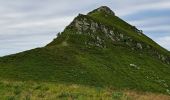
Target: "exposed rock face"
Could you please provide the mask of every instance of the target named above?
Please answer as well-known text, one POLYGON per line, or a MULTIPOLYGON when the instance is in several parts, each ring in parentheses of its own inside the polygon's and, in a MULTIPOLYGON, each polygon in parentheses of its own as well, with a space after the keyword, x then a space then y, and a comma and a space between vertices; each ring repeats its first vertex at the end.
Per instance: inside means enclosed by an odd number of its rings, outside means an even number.
POLYGON ((92 21, 91 20, 90 30, 91 28, 92 32, 96 32, 97 27, 98 29, 98 24, 92 21))
POLYGON ((141 43, 137 43, 137 48, 142 49, 142 44, 141 43))
POLYGON ((115 35, 113 31, 111 30, 110 29, 110 34, 114 36, 115 35))
MULTIPOLYGON (((122 44, 121 46, 127 46, 131 48, 131 50, 142 50, 155 51, 151 53, 156 56, 156 57, 164 62, 169 63, 170 63, 170 61, 168 57, 163 55, 164 54, 159 53, 151 46, 142 42, 134 40, 133 37, 128 36, 127 34, 120 31, 115 27, 107 26, 101 23, 95 21, 91 19, 88 19, 85 15, 81 15, 81 13, 72 23, 69 27, 71 26, 72 27, 76 28, 77 32, 75 33, 80 34, 86 34, 90 35, 91 38, 92 36, 93 41, 86 41, 85 43, 86 45, 95 46, 103 48, 108 47, 106 41, 110 41, 114 44, 111 45, 117 44, 115 43, 122 44), (98 35, 98 33, 101 33, 102 31, 102 36, 98 35)), ((99 11, 102 10, 107 10, 108 12, 108 9, 104 7, 102 7, 98 9, 99 11)), ((138 33, 138 34, 142 35, 141 31, 140 31, 135 28, 138 33)))
POLYGON ((83 22, 78 20, 75 20, 75 26, 80 33, 82 30, 83 25, 82 27, 83 23, 83 22))
POLYGON ((124 38, 123 34, 120 34, 120 38, 123 39, 124 38))

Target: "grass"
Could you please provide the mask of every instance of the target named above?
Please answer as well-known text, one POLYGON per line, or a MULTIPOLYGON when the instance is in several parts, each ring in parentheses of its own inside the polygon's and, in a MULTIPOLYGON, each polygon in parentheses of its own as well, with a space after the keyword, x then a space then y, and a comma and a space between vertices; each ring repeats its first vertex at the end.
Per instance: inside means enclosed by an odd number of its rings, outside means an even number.
POLYGON ((2 81, 1 79, 0 86, 0 99, 3 100, 88 100, 86 99, 95 100, 139 100, 150 100, 154 98, 154 100, 160 100, 160 99, 164 100, 168 100, 170 97, 170 96, 161 94, 157 94, 149 93, 138 92, 126 90, 117 90, 113 88, 109 87, 102 88, 98 87, 92 87, 80 85, 72 84, 62 84, 45 82, 38 83, 40 82, 24 81, 2 81))
POLYGON ((4 58, 0 60, 0 77, 4 79, 24 80, 41 81, 57 82, 66 83, 71 83, 102 87, 105 86, 113 86, 119 88, 123 88, 136 89, 142 91, 159 92, 163 93, 167 93, 166 90, 170 88, 164 85, 170 86, 169 72, 170 68, 168 66, 157 59, 153 59, 150 55, 149 57, 145 52, 136 51, 132 51, 129 49, 125 49, 122 47, 118 47, 110 49, 100 49, 95 47, 90 49, 82 48, 77 49, 77 47, 69 46, 60 47, 52 46, 54 47, 36 49, 15 55, 9 56, 4 58), (130 66, 132 63, 138 66, 140 69, 130 66), (164 80, 163 82, 160 80, 164 80))
MULTIPOLYGON (((89 87, 98 87, 102 88, 107 87, 113 87, 117 89, 123 89, 139 91, 148 92, 169 94, 170 88, 170 68, 168 64, 164 63, 157 58, 151 54, 155 51, 146 49, 139 50, 139 49, 132 50, 130 47, 126 46, 124 41, 116 42, 114 43, 99 30, 91 35, 86 34, 86 32, 83 34, 76 34, 76 29, 70 25, 52 42, 46 46, 41 48, 38 48, 20 53, 0 58, 0 78, 4 80, 11 80, 20 81, 24 85, 21 81, 32 81, 40 83, 38 84, 43 84, 43 82, 54 82, 62 84, 78 84, 89 87), (95 45, 98 41, 92 37, 100 37, 104 42, 100 45, 103 47, 98 47, 95 45), (87 42, 93 43, 91 45, 84 44, 87 42)), ((136 41, 141 41, 146 44, 151 45, 159 52, 166 54, 169 52, 162 48, 144 35, 140 37, 132 30, 128 24, 116 17, 112 18, 106 18, 110 20, 105 20, 102 15, 97 13, 90 15, 86 16, 89 20, 93 20, 98 21, 107 26, 111 28, 115 26, 118 30, 116 31, 122 31, 136 41), (113 21, 116 24, 112 24, 113 21)), ((8 99, 14 99, 18 95, 23 93, 24 87, 17 86, 13 87, 14 91, 8 99)), ((46 95, 43 90, 48 91, 49 87, 42 90, 41 91, 41 85, 34 88, 39 90, 38 97, 44 98, 46 95)), ((68 92, 60 94, 59 97, 73 97, 77 98, 77 95, 82 95, 78 93, 69 94, 68 92)), ((115 96, 123 95, 121 93, 116 93, 115 96)), ((26 99, 29 100, 29 94, 26 99)), ((78 17, 84 17, 83 15, 78 17)), ((87 33, 91 31, 89 29, 87 33)), ((34 95, 34 93, 30 95, 34 95)))
POLYGON ((0 94, 1 94, 0 99, 3 100, 41 100, 67 100, 67 99, 71 100, 75 100, 93 99, 91 100, 101 99, 103 98, 108 99, 108 100, 113 98, 122 100, 126 100, 128 97, 124 94, 122 92, 118 91, 113 92, 112 90, 105 88, 107 89, 92 87, 85 86, 73 84, 63 84, 51 83, 43 82, 39 83, 28 81, 30 82, 12 81, 1 81, 0 88, 1 89, 0 94))

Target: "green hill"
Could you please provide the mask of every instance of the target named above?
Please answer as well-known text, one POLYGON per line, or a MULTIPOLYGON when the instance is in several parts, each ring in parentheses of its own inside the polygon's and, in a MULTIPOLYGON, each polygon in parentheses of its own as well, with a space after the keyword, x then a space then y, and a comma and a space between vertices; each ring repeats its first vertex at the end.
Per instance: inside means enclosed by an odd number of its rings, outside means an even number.
POLYGON ((103 6, 85 15, 80 14, 66 27, 64 31, 58 34, 57 38, 50 43, 44 47, 31 50, 12 55, 7 56, 0 58, 0 78, 3 79, 25 81, 33 81, 40 82, 44 81, 49 82, 65 83, 69 83, 85 85, 99 87, 103 87, 108 86, 120 89, 130 89, 142 91, 165 93, 170 93, 170 55, 168 51, 157 44, 152 40, 143 34, 142 31, 120 19, 107 7, 103 6))

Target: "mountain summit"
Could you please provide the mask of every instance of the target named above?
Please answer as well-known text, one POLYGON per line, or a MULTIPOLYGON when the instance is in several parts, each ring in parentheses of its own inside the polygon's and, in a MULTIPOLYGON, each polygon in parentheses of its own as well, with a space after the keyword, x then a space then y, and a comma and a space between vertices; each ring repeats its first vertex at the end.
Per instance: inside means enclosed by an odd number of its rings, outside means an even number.
MULTIPOLYGON (((116 16, 115 15, 113 11, 109 8, 105 6, 103 6, 94 10, 86 15, 80 14, 74 19, 72 23, 68 26, 67 27, 61 35, 62 38, 67 38, 67 41, 64 42, 66 43, 70 39, 77 40, 73 38, 71 38, 73 35, 78 36, 83 36, 81 37, 85 38, 78 42, 85 46, 89 46, 104 47, 112 47, 117 45, 120 46, 132 49, 132 50, 145 51, 146 51, 157 58, 164 62, 168 64, 170 63, 170 60, 168 52, 163 48, 161 47, 152 40, 146 36, 144 35, 142 31, 137 29, 135 26, 131 26, 131 25, 125 22, 116 16), (66 36, 63 34, 67 34, 66 36)), ((55 41, 54 41, 48 45, 54 44, 55 46, 55 41)), ((60 37, 61 36, 59 36, 56 41, 58 41, 60 37)), ((77 43, 72 43, 75 44, 77 43)))
POLYGON ((124 21, 115 15, 115 13, 106 6, 102 6, 94 10, 86 15, 80 14, 67 26, 63 32, 59 33, 57 37, 50 43, 43 47, 0 58, 0 77, 6 79, 26 80, 43 81, 69 83, 88 85, 97 86, 110 86, 121 89, 123 88, 134 89, 142 91, 148 91, 165 93, 169 93, 170 87, 169 71, 170 55, 168 51, 160 46, 152 40, 145 35, 142 31, 124 21))
POLYGON ((115 14, 109 7, 105 6, 102 6, 96 9, 91 12, 87 13, 90 14, 97 12, 105 12, 106 13, 114 16, 115 14))

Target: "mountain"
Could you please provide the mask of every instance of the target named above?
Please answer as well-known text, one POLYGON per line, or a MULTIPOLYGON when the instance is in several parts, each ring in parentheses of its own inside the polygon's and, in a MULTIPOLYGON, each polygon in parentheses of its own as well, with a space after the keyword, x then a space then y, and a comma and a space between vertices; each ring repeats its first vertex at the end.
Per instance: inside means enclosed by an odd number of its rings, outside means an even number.
POLYGON ((44 81, 48 82, 67 83, 71 83, 91 86, 100 87, 110 86, 111 87, 121 89, 130 89, 142 91, 165 93, 170 93, 170 70, 170 56, 169 51, 163 48, 148 37, 140 30, 124 21, 115 15, 115 13, 109 8, 105 6, 102 6, 90 12, 86 15, 80 14, 67 26, 63 32, 59 33, 57 37, 52 42, 41 48, 38 48, 0 58, 0 78, 3 79, 25 81, 36 81, 40 82, 44 81))

